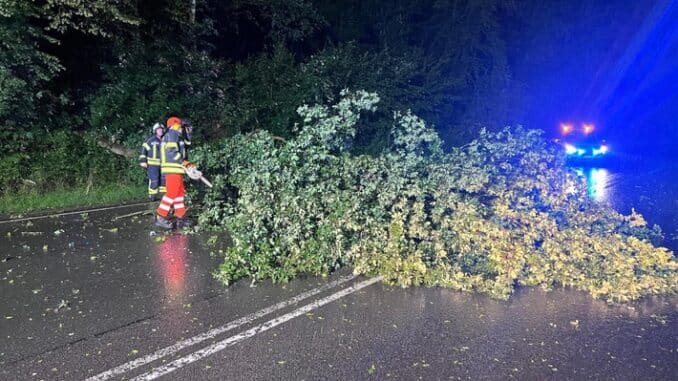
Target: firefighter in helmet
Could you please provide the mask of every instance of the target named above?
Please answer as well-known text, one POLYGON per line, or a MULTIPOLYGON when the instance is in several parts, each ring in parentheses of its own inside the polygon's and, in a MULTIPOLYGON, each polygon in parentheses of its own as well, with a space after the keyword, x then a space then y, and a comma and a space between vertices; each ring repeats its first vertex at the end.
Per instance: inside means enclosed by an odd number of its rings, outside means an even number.
POLYGON ((155 123, 152 128, 152 135, 148 137, 146 141, 142 144, 141 153, 139 157, 139 165, 146 169, 148 180, 148 192, 149 200, 153 201, 157 201, 160 195, 165 194, 165 188, 164 179, 161 173, 161 140, 164 134, 164 127, 162 123, 155 123))
POLYGON ((192 132, 192 126, 183 126, 182 119, 172 116, 167 121, 167 130, 162 139, 160 152, 161 154, 161 173, 165 177, 166 187, 166 193, 162 199, 157 209, 156 226, 166 229, 171 229, 173 226, 168 218, 172 209, 174 215, 177 219, 176 226, 180 228, 190 225, 185 217, 186 213, 186 208, 184 203, 185 191, 183 176, 185 172, 184 168, 194 167, 194 165, 187 161, 187 156, 186 147, 192 132))

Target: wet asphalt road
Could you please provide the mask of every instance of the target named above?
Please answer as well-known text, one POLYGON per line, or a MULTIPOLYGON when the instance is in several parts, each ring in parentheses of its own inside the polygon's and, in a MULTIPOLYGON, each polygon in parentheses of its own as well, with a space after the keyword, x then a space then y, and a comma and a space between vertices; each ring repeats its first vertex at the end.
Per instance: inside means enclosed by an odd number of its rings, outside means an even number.
MULTIPOLYGON (((151 235, 147 216, 114 221, 114 216, 129 213, 135 209, 120 210, 0 225, 0 380, 64 379, 77 381, 113 370, 111 379, 151 378, 162 370, 172 370, 159 378, 172 380, 367 379, 565 379, 678 380, 678 298, 658 298, 630 305, 612 307, 572 290, 521 289, 507 302, 435 288, 395 289, 341 272, 327 279, 306 277, 281 286, 265 282, 252 287, 246 280, 226 288, 210 275, 220 261, 210 255, 206 236, 172 234, 162 241, 151 235), (277 303, 283 303, 265 314, 251 315, 277 303), (164 356, 156 352, 174 345, 177 349, 164 356), (128 365, 117 374, 115 368, 128 365)), ((638 183, 622 172, 608 171, 608 183, 593 190, 606 190, 609 202, 618 207, 634 195, 651 222, 675 221, 677 208, 668 209, 676 202, 675 183, 670 177, 675 169, 669 168, 653 172, 639 172, 648 176, 638 183), (640 200, 648 188, 661 197, 640 200)), ((675 229, 675 224, 665 228, 668 237, 675 229)))
POLYGON ((617 210, 625 214, 629 214, 632 208, 644 215, 649 224, 658 224, 662 228, 665 238, 663 244, 678 253, 678 160, 666 160, 660 160, 633 162, 612 162, 606 166, 599 166, 573 167, 587 180, 589 196, 596 201, 608 204, 617 210))

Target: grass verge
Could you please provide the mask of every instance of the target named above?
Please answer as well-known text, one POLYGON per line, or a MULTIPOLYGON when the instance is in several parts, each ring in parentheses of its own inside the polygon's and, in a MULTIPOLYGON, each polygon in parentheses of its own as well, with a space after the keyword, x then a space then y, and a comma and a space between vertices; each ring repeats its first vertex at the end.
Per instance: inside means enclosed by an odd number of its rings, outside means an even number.
POLYGON ((85 186, 81 187, 62 189, 44 193, 37 191, 6 194, 0 196, 0 214, 19 213, 42 210, 59 209, 74 207, 114 204, 123 202, 142 201, 146 200, 146 189, 144 185, 122 184, 110 184, 105 186, 93 187, 87 194, 85 186))

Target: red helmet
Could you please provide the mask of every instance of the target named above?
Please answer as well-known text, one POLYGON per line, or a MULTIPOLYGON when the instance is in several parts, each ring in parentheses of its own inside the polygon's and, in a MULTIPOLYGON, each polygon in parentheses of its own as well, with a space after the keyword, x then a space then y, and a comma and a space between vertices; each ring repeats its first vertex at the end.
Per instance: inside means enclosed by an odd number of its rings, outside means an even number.
POLYGON ((171 128, 175 125, 181 125, 182 123, 181 119, 173 116, 168 119, 166 124, 167 128, 171 128))

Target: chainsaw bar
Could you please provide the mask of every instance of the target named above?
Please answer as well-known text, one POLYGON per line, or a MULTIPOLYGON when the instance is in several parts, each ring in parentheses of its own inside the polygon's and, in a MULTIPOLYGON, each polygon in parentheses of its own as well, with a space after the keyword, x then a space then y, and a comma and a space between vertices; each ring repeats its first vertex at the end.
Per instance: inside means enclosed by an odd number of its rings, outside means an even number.
POLYGON ((205 178, 200 170, 199 170, 195 167, 194 166, 188 167, 182 165, 183 168, 185 172, 189 177, 190 178, 194 180, 199 180, 203 182, 204 184, 210 188, 212 188, 212 185, 210 181, 205 178))

